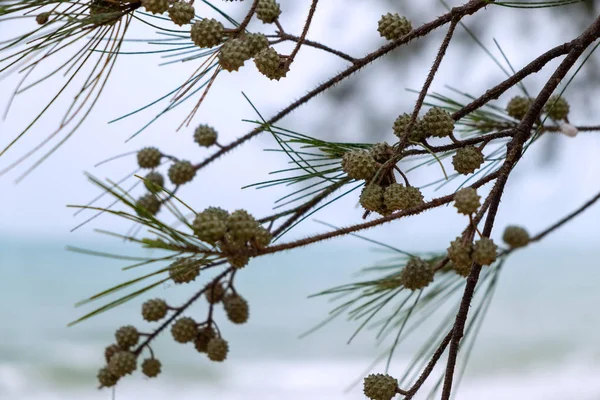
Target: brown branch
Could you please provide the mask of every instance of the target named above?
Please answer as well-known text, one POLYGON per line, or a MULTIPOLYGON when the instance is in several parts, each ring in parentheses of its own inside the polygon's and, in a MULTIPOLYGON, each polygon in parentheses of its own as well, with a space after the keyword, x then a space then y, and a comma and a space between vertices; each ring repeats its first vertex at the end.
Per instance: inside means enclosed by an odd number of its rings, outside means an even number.
POLYGON ((435 366, 439 360, 450 342, 452 335, 452 330, 450 330, 437 349, 426 367, 413 386, 408 390, 408 395, 402 400, 408 400, 412 399, 417 392, 427 379, 433 370, 435 366))
POLYGON ((236 30, 239 33, 243 33, 243 32, 250 22, 254 14, 259 1, 260 0, 254 0, 249 11, 245 18, 236 30))
MULTIPOLYGON (((479 10, 490 4, 490 2, 485 0, 471 0, 463 6, 453 8, 451 11, 430 22, 423 25, 397 40, 386 45, 358 60, 354 64, 324 83, 318 86, 299 99, 295 101, 279 112, 267 121, 266 124, 273 124, 281 119, 311 99, 337 84, 369 64, 387 54, 402 45, 406 44, 415 39, 420 37, 425 36, 434 30, 448 23, 455 18, 473 14, 479 10)), ((202 168, 264 131, 264 127, 261 126, 254 129, 250 132, 225 146, 195 166, 197 170, 202 168)))
POLYGON ((491 134, 479 136, 464 140, 457 140, 456 143, 440 146, 433 146, 425 142, 421 143, 430 151, 414 149, 407 150, 402 153, 402 157, 416 155, 427 154, 451 151, 468 146, 483 143, 502 138, 511 137, 513 134, 514 129, 507 130, 498 132, 491 134))
MULTIPOLYGON (((453 200, 455 194, 450 194, 442 197, 436 198, 424 204, 401 211, 367 222, 343 228, 291 242, 265 248, 265 249, 256 251, 250 255, 255 256, 274 253, 299 247, 355 232, 373 227, 407 216, 418 214, 429 209, 435 208, 448 203, 453 200)), ((498 174, 492 173, 474 183, 471 187, 476 188, 480 187, 496 178, 498 174)))
POLYGON ((566 54, 570 51, 573 46, 573 42, 567 42, 552 49, 543 54, 531 62, 526 66, 504 81, 496 86, 486 91, 483 95, 457 111, 452 115, 453 119, 457 121, 486 104, 491 100, 496 99, 506 91, 514 86, 526 77, 541 70, 547 63, 556 58, 566 54))
MULTIPOLYGON (((575 126, 576 129, 581 132, 587 132, 600 131, 600 126, 575 126)), ((543 130, 553 132, 558 132, 561 130, 560 127, 556 126, 547 126, 549 127, 544 127, 543 130)))
MULTIPOLYGON (((357 62, 357 59, 345 53, 322 44, 321 43, 305 39, 303 41, 303 45, 316 48, 330 53, 350 62, 355 63, 357 62)), ((298 42, 302 39, 300 37, 292 35, 285 33, 280 33, 279 38, 283 41, 293 41, 298 42)))
POLYGON ((291 65, 300 49, 307 35, 315 13, 318 2, 318 0, 313 0, 302 32, 297 44, 290 55, 286 61, 287 66, 291 65))
POLYGON ((600 199, 600 192, 585 203, 580 207, 543 231, 534 236, 530 239, 530 243, 533 242, 539 241, 549 234, 580 214, 600 199))
POLYGON ((441 45, 436 57, 423 86, 420 92, 411 116, 410 122, 407 125, 400 139, 400 143, 398 149, 399 152, 405 148, 409 139, 409 133, 413 128, 416 122, 420 109, 421 109, 426 96, 429 89, 445 55, 450 42, 456 27, 461 18, 459 17, 452 19, 447 33, 441 45))
MULTIPOLYGON (((143 341, 133 353, 138 357, 141 351, 165 329, 180 315, 196 301, 198 300, 207 289, 208 285, 197 292, 187 301, 182 306, 177 308, 176 311, 151 334, 143 341)), ((214 278, 213 277, 213 282, 216 282, 234 270, 234 267, 229 267, 222 272, 214 278)))
POLYGON ((274 21, 274 22, 278 29, 281 34, 285 34, 284 28, 282 26, 278 18, 274 21))
MULTIPOLYGON (((577 38, 571 42, 572 46, 567 56, 552 75, 530 107, 527 113, 517 127, 515 136, 508 145, 508 150, 506 159, 499 171, 499 175, 493 188, 489 195, 491 202, 483 232, 484 237, 489 237, 491 233, 499 206, 500 200, 510 173, 521 156, 524 144, 531 135, 531 128, 541 113, 543 107, 559 84, 590 44, 594 42, 600 35, 600 18, 597 18, 591 26, 577 38)), ((465 289, 452 331, 452 338, 450 344, 448 359, 441 400, 449 400, 451 394, 453 379, 460 342, 464 334, 464 329, 470 305, 478 280, 482 265, 475 264, 468 277, 465 289)))

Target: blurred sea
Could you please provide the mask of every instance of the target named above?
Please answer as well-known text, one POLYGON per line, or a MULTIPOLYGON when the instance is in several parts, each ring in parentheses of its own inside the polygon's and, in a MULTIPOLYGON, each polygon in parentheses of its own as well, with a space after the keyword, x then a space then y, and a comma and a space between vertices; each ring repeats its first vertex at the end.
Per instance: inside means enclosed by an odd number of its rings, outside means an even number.
MULTIPOLYGON (((113 396, 119 400, 198 399, 249 400, 364 399, 359 385, 345 392, 350 384, 362 375, 384 348, 375 346, 374 333, 366 330, 350 346, 345 343, 357 325, 341 319, 300 340, 298 336, 325 318, 333 304, 323 298, 307 299, 308 295, 335 285, 350 282, 359 269, 389 256, 355 239, 338 244, 333 242, 253 261, 236 279, 238 290, 250 301, 251 317, 248 324, 236 327, 227 322, 220 308, 216 319, 230 345, 230 357, 222 364, 211 363, 191 347, 172 342, 168 333, 157 341, 153 349, 163 364, 163 374, 156 380, 144 379, 139 372, 121 383, 113 396)), ((518 252, 507 262, 456 399, 464 400, 522 399, 527 400, 600 400, 600 314, 597 309, 600 304, 600 248, 566 248, 540 245, 518 252)), ((66 252, 64 241, 25 241, 3 237, 0 249, 0 400, 73 400, 112 399, 112 390, 96 390, 95 373, 102 363, 104 347, 113 341, 113 332, 119 325, 130 324, 149 331, 139 314, 140 303, 151 297, 163 297, 173 304, 183 301, 194 289, 164 286, 121 307, 69 328, 65 324, 93 309, 90 305, 74 308, 74 303, 109 286, 141 274, 141 270, 121 272, 125 262, 66 252)), ((416 350, 410 341, 401 346, 392 362, 391 374, 400 375, 416 350)), ((91 242, 86 248, 132 255, 145 255, 144 251, 133 252, 135 247, 91 242)), ((201 301, 191 314, 203 319, 205 303, 201 301)), ((418 340, 427 334, 425 326, 413 334, 418 340)), ((381 364, 373 371, 380 372, 385 366, 381 364)))

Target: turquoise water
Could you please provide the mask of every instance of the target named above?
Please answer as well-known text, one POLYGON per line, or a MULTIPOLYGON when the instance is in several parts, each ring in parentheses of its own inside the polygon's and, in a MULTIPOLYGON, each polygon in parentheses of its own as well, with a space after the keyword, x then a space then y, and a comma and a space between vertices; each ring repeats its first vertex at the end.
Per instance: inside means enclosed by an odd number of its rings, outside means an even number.
MULTIPOLYGON (((304 339, 298 339, 299 334, 321 321, 333 306, 324 299, 306 299, 313 292, 357 279, 353 275, 362 267, 390 256, 355 238, 255 260, 236 277, 238 291, 250 301, 251 317, 248 325, 236 326, 226 323, 223 311, 217 310, 217 319, 231 349, 229 359, 223 364, 213 364, 189 347, 172 342, 168 333, 157 340, 154 350, 163 363, 164 374, 157 380, 144 379, 139 374, 122 382, 115 394, 117 399, 164 399, 175 396, 179 399, 215 398, 224 399, 363 399, 359 386, 343 392, 369 365, 384 348, 375 346, 374 333, 367 331, 349 345, 345 344, 356 325, 340 319, 304 339)), ((122 324, 131 324, 150 331, 139 315, 140 304, 149 297, 163 297, 173 304, 181 303, 194 291, 194 287, 160 287, 144 297, 70 328, 65 324, 90 310, 90 306, 73 308, 75 302, 112 285, 140 274, 142 270, 122 272, 123 262, 64 251, 66 244, 132 255, 148 255, 134 246, 107 242, 31 241, 4 238, 0 247, 0 322, 0 399, 17 400, 86 399, 111 399, 113 392, 95 390, 95 374, 102 362, 103 348, 113 340, 113 331, 122 324)), ((515 254, 507 263, 500 277, 498 288, 473 352, 458 399, 563 399, 600 400, 600 343, 597 339, 600 321, 596 308, 600 301, 598 260, 600 251, 589 248, 566 248, 541 244, 515 254)), ((417 347, 412 344, 427 336, 430 325, 425 324, 395 355, 390 372, 399 376, 417 347)), ((201 319, 205 314, 205 302, 200 302, 191 313, 201 319)))

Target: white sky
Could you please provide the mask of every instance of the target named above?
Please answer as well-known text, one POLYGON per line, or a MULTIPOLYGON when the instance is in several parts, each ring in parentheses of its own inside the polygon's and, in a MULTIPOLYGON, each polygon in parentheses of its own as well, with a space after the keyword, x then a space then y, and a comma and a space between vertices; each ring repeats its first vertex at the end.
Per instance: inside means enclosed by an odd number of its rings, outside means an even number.
MULTIPOLYGON (((193 126, 205 122, 218 128, 221 143, 227 143, 252 129, 241 119, 257 117, 240 92, 245 92, 264 115, 269 116, 343 68, 347 64, 310 49, 302 49, 287 79, 272 83, 257 73, 251 62, 238 73, 221 73, 190 128, 174 132, 188 111, 191 103, 171 112, 129 143, 123 142, 159 110, 161 106, 116 124, 106 125, 107 121, 139 107, 171 90, 185 79, 197 66, 196 62, 158 67, 158 55, 122 56, 107 88, 95 111, 77 133, 39 169, 16 186, 12 181, 26 169, 22 167, 0 178, 0 236, 55 238, 71 239, 93 235, 93 227, 125 232, 128 228, 113 217, 103 216, 74 234, 69 234, 69 229, 83 221, 88 212, 75 218, 65 204, 84 204, 98 194, 98 188, 86 182, 83 170, 102 178, 119 179, 136 169, 134 155, 94 169, 95 162, 152 144, 167 153, 198 162, 214 151, 198 148, 192 140, 193 126)), ((557 139, 560 149, 558 163, 540 169, 537 162, 544 146, 534 149, 529 160, 520 163, 509 183, 498 216, 498 227, 513 223, 525 224, 533 234, 578 206, 600 190, 600 133, 583 133, 573 139, 562 136, 557 139)), ((241 186, 268 178, 268 172, 285 166, 285 157, 260 151, 266 147, 272 148, 275 143, 264 136, 247 144, 200 172, 193 182, 182 189, 178 194, 198 210, 213 204, 229 209, 246 208, 257 216, 267 215, 274 199, 285 193, 284 188, 239 191, 241 186)), ((383 43, 375 29, 377 20, 384 10, 373 7, 371 1, 347 7, 347 1, 330 0, 320 5, 308 38, 319 40, 357 56, 365 54, 383 43), (344 11, 344 18, 340 18, 340 6, 344 11)), ((541 29, 533 35, 535 41, 523 42, 517 36, 524 33, 510 27, 516 10, 493 8, 482 14, 490 22, 486 44, 493 46, 492 37, 497 37, 516 69, 528 63, 532 56, 573 37, 573 33, 532 20, 541 29)), ((442 209, 368 232, 371 237, 409 241, 421 249, 431 249, 431 243, 443 244, 460 232, 466 221, 452 209, 442 209)), ((496 67, 484 56, 464 61, 462 52, 453 53, 452 47, 432 88, 443 92, 445 82, 474 94, 481 94, 487 86, 503 79, 496 67)), ((61 78, 57 77, 50 84, 18 97, 8 118, 0 123, 0 147, 4 147, 32 118, 54 92, 61 78)), ((394 78, 398 89, 382 88, 384 95, 374 93, 382 108, 390 108, 396 93, 407 108, 416 97, 403 89, 420 87, 440 39, 439 35, 425 41, 429 46, 423 64, 423 73, 400 73, 394 78)), ((600 205, 547 239, 551 241, 597 243, 599 238, 600 205)), ((1 170, 48 134, 68 103, 65 99, 0 161, 1 170)), ((300 108, 282 122, 282 126, 315 136, 321 136, 313 122, 315 113, 328 113, 328 105, 322 95, 309 105, 300 108)), ((317 217, 341 226, 359 222, 361 213, 355 206, 358 197, 351 195, 317 217)), ((590 104, 589 100, 567 91, 566 97, 574 105, 570 120, 576 124, 600 123, 576 105, 590 104)), ((302 19, 283 1, 283 24, 289 32, 300 32, 302 19)), ((0 108, 4 109, 18 78, 15 73, 0 81, 0 108)), ((435 166, 412 176, 418 186, 440 176, 439 167, 435 166)), ((130 32, 130 38, 148 38, 154 32, 136 24, 130 32)), ((307 221, 293 235, 303 235, 326 228, 307 221)), ((534 94, 550 71, 550 67, 527 84, 534 94)), ((367 68, 358 74, 359 79, 369 79, 377 89, 377 78, 367 68)), ((225 10, 234 10, 247 4, 219 2, 225 10)), ((414 27, 432 17, 421 10, 414 27)), ((392 141, 391 122, 405 108, 391 113, 388 140, 392 141)), ((297 2, 293 7, 304 14, 309 2, 297 2)), ((426 198, 446 194, 450 187, 435 193, 426 191, 426 198)), ((340 120, 337 139, 349 128, 340 120)), ((260 28, 260 24, 252 24, 251 29, 260 28)))

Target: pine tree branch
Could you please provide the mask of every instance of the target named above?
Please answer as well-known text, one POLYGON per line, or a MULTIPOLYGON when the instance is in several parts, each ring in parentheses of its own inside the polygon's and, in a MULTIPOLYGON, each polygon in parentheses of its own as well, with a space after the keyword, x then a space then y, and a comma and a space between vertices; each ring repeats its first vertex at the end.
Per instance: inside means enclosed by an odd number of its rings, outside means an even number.
MULTIPOLYGON (((516 134, 509 144, 506 159, 499 171, 499 175, 493 188, 489 195, 491 202, 483 232, 483 237, 490 237, 501 198, 510 173, 522 155, 523 146, 531 135, 531 128, 541 113, 544 106, 559 84, 583 53, 600 35, 600 16, 588 29, 572 42, 571 48, 567 56, 552 75, 531 105, 526 114, 516 129, 516 134)), ((479 277, 481 265, 475 263, 468 277, 465 289, 452 331, 452 338, 450 344, 449 353, 441 400, 449 400, 451 395, 453 379, 459 348, 470 306, 479 277)))
POLYGON ((302 45, 305 40, 313 18, 318 4, 318 0, 312 0, 312 2, 303 30, 299 39, 295 47, 286 62, 288 66, 292 64, 302 45))
MULTIPOLYGON (((316 48, 335 55, 339 57, 352 63, 356 63, 357 59, 345 53, 322 44, 321 43, 305 39, 304 39, 302 43, 307 46, 316 48)), ((302 39, 300 37, 285 33, 281 33, 277 36, 280 38, 280 41, 291 41, 298 42, 302 39)))
MULTIPOLYGON (((287 115, 313 98, 337 84, 369 64, 389 53, 399 47, 408 43, 417 38, 425 36, 434 30, 450 22, 455 19, 460 19, 468 15, 471 15, 490 4, 489 0, 471 0, 462 6, 454 8, 449 12, 428 23, 427 23, 396 40, 386 45, 358 60, 354 64, 332 78, 310 91, 299 99, 295 101, 279 112, 266 122, 267 125, 272 125, 287 115)), ((264 131, 264 127, 260 126, 245 135, 226 145, 203 161, 194 166, 198 170, 208 165, 225 154, 231 151, 264 131)))
POLYGON ((561 219, 543 231, 532 237, 531 237, 529 242, 536 242, 541 240, 547 235, 551 233, 580 214, 588 208, 595 204, 600 198, 600 192, 577 209, 561 219))
POLYGON ((408 143, 409 139, 409 132, 412 131, 428 91, 445 55, 457 25, 461 18, 457 17, 451 21, 449 28, 437 54, 429 73, 416 101, 410 121, 406 126, 401 136, 398 151, 402 151, 408 143))
MULTIPOLYGON (((450 202, 454 199, 454 194, 450 194, 432 200, 423 204, 411 208, 406 210, 396 212, 384 217, 367 222, 350 226, 345 228, 338 229, 334 231, 302 239, 296 241, 268 247, 254 252, 249 255, 256 256, 275 253, 282 251, 305 246, 310 244, 337 237, 346 235, 355 232, 381 225, 390 221, 404 217, 421 213, 427 210, 441 206, 450 202)), ((498 172, 494 172, 482 178, 469 187, 478 188, 493 180, 498 176, 498 172)))

